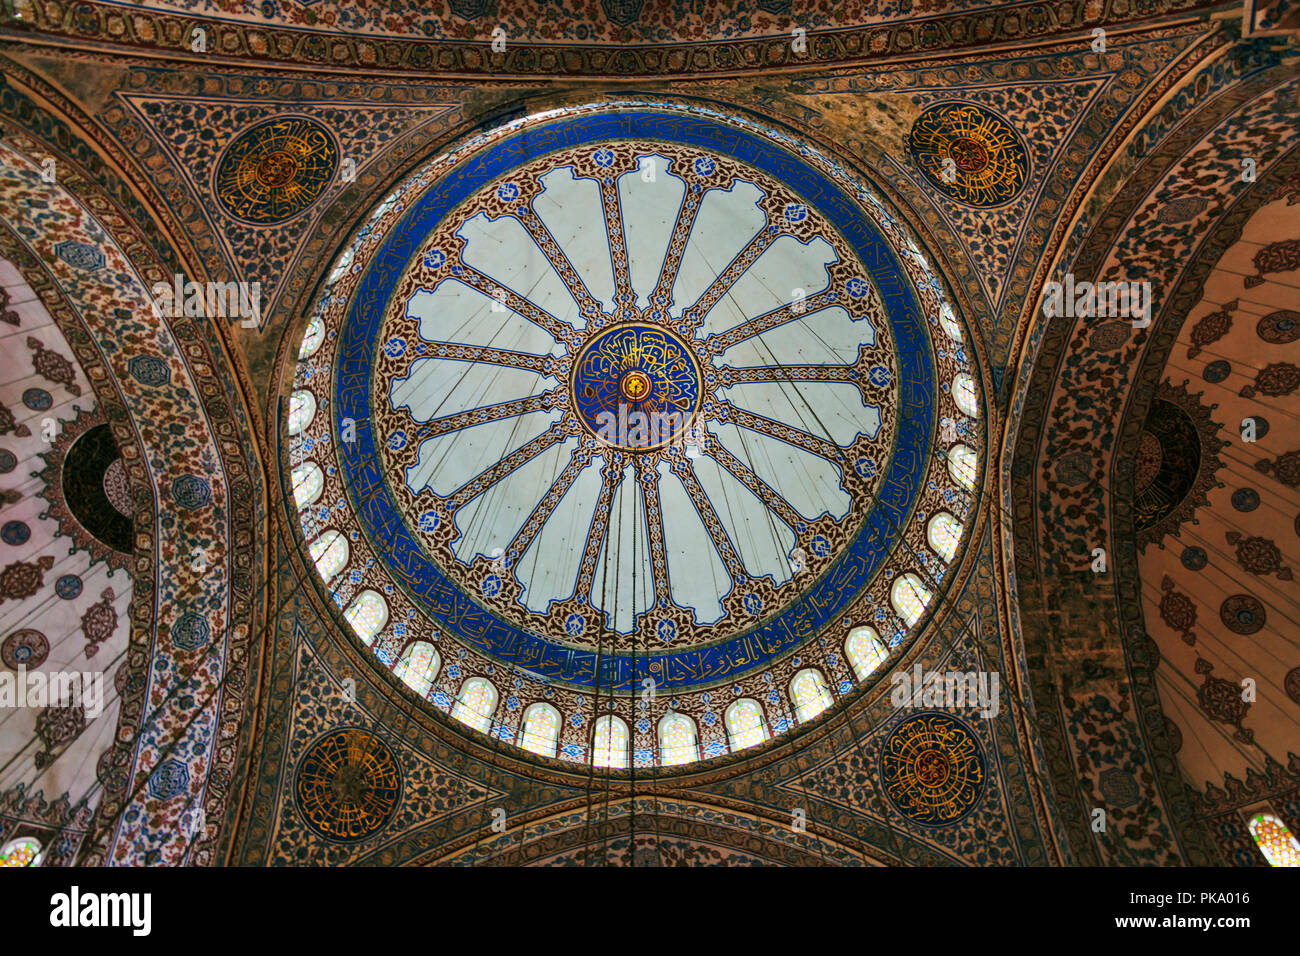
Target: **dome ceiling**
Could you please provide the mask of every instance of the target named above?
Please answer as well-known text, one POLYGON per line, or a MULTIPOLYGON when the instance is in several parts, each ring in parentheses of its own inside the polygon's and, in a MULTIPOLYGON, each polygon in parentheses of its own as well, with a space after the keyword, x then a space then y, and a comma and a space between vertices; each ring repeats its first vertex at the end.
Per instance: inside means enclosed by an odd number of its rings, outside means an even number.
POLYGON ((818 667, 840 693, 855 683, 842 646, 850 629, 870 624, 883 649, 901 644, 953 561, 976 470, 978 400, 961 327, 915 243, 869 188, 813 149, 739 118, 664 101, 561 109, 511 124, 433 162, 398 187, 341 257, 304 340, 289 421, 294 486, 312 476, 311 495, 299 493, 304 538, 346 617, 362 593, 387 625, 360 635, 408 679, 412 643, 432 644, 439 681, 407 680, 437 706, 454 707, 472 675, 510 692, 501 720, 515 720, 531 699, 551 701, 575 730, 563 755, 583 760, 597 694, 627 697, 649 687, 673 694, 673 709, 708 715, 717 689, 765 701, 767 728, 794 725, 784 687, 800 665, 818 667))

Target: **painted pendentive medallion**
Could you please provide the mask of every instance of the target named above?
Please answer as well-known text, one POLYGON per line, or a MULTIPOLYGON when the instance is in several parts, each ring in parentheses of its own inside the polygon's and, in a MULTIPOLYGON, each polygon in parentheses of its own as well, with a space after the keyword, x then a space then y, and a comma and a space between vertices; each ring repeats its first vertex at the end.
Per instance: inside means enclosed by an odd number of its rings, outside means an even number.
POLYGON ((401 798, 402 778, 397 759, 388 745, 371 732, 356 728, 344 728, 331 731, 312 744, 298 765, 294 791, 298 808, 307 824, 320 835, 330 840, 344 842, 360 840, 382 829, 392 817, 401 798))
POLYGON ((271 225, 293 218, 315 202, 332 180, 339 161, 339 151, 332 135, 320 124, 309 118, 290 116, 264 121, 242 132, 229 144, 218 162, 214 178, 214 193, 225 211, 237 220, 260 225, 271 225))
POLYGON ((1014 199, 1024 188, 1029 176, 1029 158, 1023 142, 1009 122, 986 108, 968 103, 941 103, 925 109, 916 119, 910 131, 908 145, 914 161, 928 182, 942 193, 966 205, 984 208, 1000 206, 1014 199))
POLYGON ((923 713, 902 720, 884 741, 880 759, 880 779, 891 802, 908 819, 925 826, 947 826, 966 816, 977 804, 984 790, 985 768, 979 745, 973 733, 963 721, 951 715, 939 713, 923 713))

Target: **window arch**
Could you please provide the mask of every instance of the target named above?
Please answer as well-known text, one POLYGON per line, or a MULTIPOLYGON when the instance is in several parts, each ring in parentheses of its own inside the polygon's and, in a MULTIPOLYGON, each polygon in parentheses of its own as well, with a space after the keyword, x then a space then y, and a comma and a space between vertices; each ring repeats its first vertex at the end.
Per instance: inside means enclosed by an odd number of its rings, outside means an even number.
POLYGON ((946 561, 953 561, 963 531, 961 523, 948 512, 938 512, 933 515, 927 524, 927 540, 931 548, 946 561))
POLYGON ((345 612, 344 616, 362 642, 368 646, 373 642, 375 636, 387 622, 389 614, 387 602, 378 592, 367 588, 359 594, 345 612))
POLYGON ((628 758, 630 735, 626 722, 617 716, 605 715, 597 719, 594 726, 592 759, 593 765, 599 767, 624 768, 628 767, 628 758))
POLYGON ((816 717, 833 703, 832 696, 821 672, 813 668, 807 668, 796 674, 790 685, 790 694, 796 710, 796 714, 800 722, 805 722, 816 717))
POLYGON ((294 468, 291 473, 291 487, 296 506, 301 510, 312 504, 319 499, 323 490, 324 478, 322 470, 314 462, 307 462, 294 468))
POLYGON ((1300 843, 1279 818, 1271 813, 1256 814, 1249 824, 1249 830, 1261 852, 1270 865, 1277 867, 1300 867, 1300 843))
POLYGON ((939 321, 946 334, 955 342, 961 342, 963 337, 961 329, 949 307, 945 306, 940 310, 939 321))
MULTIPOLYGON (((431 688, 440 667, 440 657, 434 647, 428 642, 419 641, 413 643, 407 647, 398 663, 394 668, 394 674, 421 697, 426 696, 431 688)), ((375 592, 363 592, 371 594, 375 592)))
POLYGON ((316 352, 324 341, 326 331, 322 317, 317 313, 310 321, 305 331, 299 353, 299 359, 306 359, 316 352))
POLYGON ((890 598, 893 608, 909 627, 913 626, 918 622, 932 598, 932 592, 928 590, 916 574, 906 573, 897 578, 891 588, 890 598))
POLYGON ((484 733, 489 732, 492 718, 497 706, 498 696, 496 688, 487 679, 475 677, 465 682, 450 715, 459 721, 484 733))
POLYGON ((978 417, 978 401, 973 377, 965 373, 961 373, 955 376, 951 384, 951 391, 955 404, 967 416, 973 418, 978 417))
POLYGON ((7 842, 0 851, 0 867, 16 867, 39 866, 42 860, 43 852, 41 843, 33 837, 21 837, 7 842))
POLYGON ((309 390, 298 390, 293 393, 290 398, 288 420, 288 433, 293 436, 300 433, 313 421, 317 408, 316 398, 309 390))
POLYGON ((867 625, 851 631, 846 641, 845 652, 848 659, 858 680, 863 680, 872 673, 884 662, 888 655, 887 651, 875 630, 867 625))
POLYGON ((964 444, 956 444, 949 449, 947 455, 949 472, 954 481, 968 490, 973 489, 978 468, 976 455, 974 451, 964 444))
POLYGON ((309 553, 322 579, 327 583, 342 570, 348 561, 349 547, 346 538, 336 530, 327 530, 309 544, 309 553))
POLYGON ((763 743, 768 737, 763 711, 757 701, 749 698, 741 698, 729 705, 724 714, 724 724, 728 734, 731 752, 735 752, 748 747, 763 743))
POLYGON ((661 765, 666 766, 688 763, 699 759, 698 738, 695 723, 690 717, 679 713, 669 713, 659 721, 658 732, 661 765))
POLYGON ((522 748, 539 755, 554 757, 557 753, 560 724, 560 714, 556 708, 546 703, 534 703, 524 710, 518 744, 522 748))

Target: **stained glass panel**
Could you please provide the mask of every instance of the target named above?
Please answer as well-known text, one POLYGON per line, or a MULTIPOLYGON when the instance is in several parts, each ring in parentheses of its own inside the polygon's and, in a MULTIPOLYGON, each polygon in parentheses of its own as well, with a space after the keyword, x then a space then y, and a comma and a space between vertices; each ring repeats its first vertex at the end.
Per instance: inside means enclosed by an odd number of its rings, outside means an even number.
POLYGON ((0 866, 7 867, 16 867, 35 866, 39 865, 42 853, 41 844, 33 838, 25 837, 13 840, 6 844, 0 854, 0 866))
POLYGON ((850 633, 845 646, 846 654, 858 680, 863 680, 878 668, 887 658, 887 651, 876 632, 871 627, 861 627, 855 629, 850 633))
POLYGON ((604 716, 597 719, 593 739, 593 764, 599 767, 626 768, 628 759, 629 733, 626 723, 618 717, 604 716))
POLYGON ((927 526, 927 540, 933 550, 946 561, 951 561, 955 555, 962 533, 962 526, 952 515, 946 512, 939 512, 932 516, 927 526))
POLYGON ((314 418, 317 406, 315 398, 310 391, 300 390, 293 393, 290 399, 288 419, 288 431, 289 435, 295 435, 303 431, 314 418))
POLYGON ((767 737, 764 723, 763 712, 759 704, 751 699, 743 698, 730 705, 725 714, 725 723, 733 752, 762 743, 767 737))
POLYGON ((322 579, 328 583, 347 563, 349 552, 348 541, 337 531, 331 530, 323 533, 309 545, 309 553, 322 579))
POLYGON ((296 505, 300 510, 315 502, 320 496, 323 488, 324 478, 323 473, 317 465, 311 462, 307 462, 294 468, 291 474, 291 483, 293 495, 296 505))
POLYGON ((361 593, 345 612, 345 618, 363 643, 369 645, 388 620, 388 608, 385 599, 375 591, 368 589, 361 593))
POLYGON ((426 696, 432 687, 440 665, 440 658, 432 644, 420 641, 412 644, 406 649, 394 670, 394 674, 421 697, 426 696))
POLYGON ((951 477, 959 484, 968 490, 973 489, 977 472, 977 462, 975 452, 965 445, 958 444, 951 447, 948 452, 948 467, 951 477))
POLYGON ((1264 856, 1273 867, 1300 867, 1300 843, 1279 818, 1272 814, 1257 814, 1248 825, 1252 836, 1264 856))
POLYGON ((952 384, 952 393, 954 401, 960 410, 966 415, 973 418, 978 416, 978 403, 973 378, 968 374, 962 373, 954 377, 952 384))
POLYGON ((689 717, 679 714, 670 714, 660 722, 659 731, 661 764, 666 766, 687 763, 698 759, 697 737, 694 723, 689 717))
POLYGON ((896 611, 909 627, 914 626, 921 617, 932 598, 932 594, 915 574, 908 573, 895 580, 890 593, 891 603, 896 611))
POLYGON ((555 708, 545 704, 534 704, 526 710, 519 740, 519 745, 530 752, 545 756, 555 756, 558 743, 560 716, 555 708))
POLYGON ((492 715, 497 707, 497 692, 490 682, 481 678, 472 678, 465 683, 450 716, 484 733, 489 731, 492 715))
POLYGON ((299 358, 304 359, 311 357, 324 341, 326 331, 324 322, 320 314, 316 314, 309 322, 300 347, 299 358))
POLYGON ((814 669, 805 669, 797 674, 792 681, 790 691, 797 715, 801 722, 813 719, 831 705, 833 699, 821 673, 814 669))

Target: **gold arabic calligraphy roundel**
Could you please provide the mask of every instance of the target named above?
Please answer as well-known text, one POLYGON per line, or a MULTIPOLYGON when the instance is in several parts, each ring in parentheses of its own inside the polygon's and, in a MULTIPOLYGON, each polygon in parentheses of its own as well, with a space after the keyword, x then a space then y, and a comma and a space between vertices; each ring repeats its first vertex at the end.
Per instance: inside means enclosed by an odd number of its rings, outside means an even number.
POLYGON ((890 801, 910 820, 926 826, 945 826, 960 820, 974 808, 983 792, 985 780, 984 767, 978 743, 965 723, 948 714, 926 713, 904 719, 886 739, 880 760, 880 775, 890 801))
POLYGON ((1006 120, 985 108, 966 103, 943 103, 925 109, 915 121, 909 135, 909 149, 918 168, 933 186, 961 203, 984 208, 999 206, 1015 198, 1024 189, 1029 173, 1028 154, 1018 134, 1006 120))
POLYGON ((382 829, 391 818, 400 799, 402 783, 400 770, 393 751, 377 735, 358 728, 341 728, 329 732, 312 744, 300 763, 296 774, 295 796, 298 807, 308 825, 323 837, 337 841, 360 840, 382 829))
POLYGON ((329 185, 338 164, 339 150, 331 134, 317 121, 301 117, 282 117, 258 124, 238 135, 229 145, 219 161, 215 175, 214 191, 218 200, 229 214, 243 221, 260 225, 279 223, 294 217, 313 204, 329 185))

